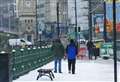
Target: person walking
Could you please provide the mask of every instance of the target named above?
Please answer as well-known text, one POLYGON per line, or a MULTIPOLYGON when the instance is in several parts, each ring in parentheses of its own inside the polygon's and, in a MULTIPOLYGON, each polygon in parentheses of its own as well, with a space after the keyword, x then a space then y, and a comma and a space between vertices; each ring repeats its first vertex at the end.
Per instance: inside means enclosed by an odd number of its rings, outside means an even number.
POLYGON ((87 43, 87 47, 88 51, 89 60, 92 60, 92 56, 94 55, 94 49, 95 47, 92 41, 88 41, 87 43))
POLYGON ((66 49, 66 55, 68 59, 68 70, 70 74, 71 72, 72 71, 72 74, 75 74, 75 66, 77 53, 78 51, 77 50, 77 46, 75 44, 74 40, 72 38, 70 41, 70 45, 69 43, 66 49), (72 67, 72 70, 71 69, 72 67))
POLYGON ((57 73, 59 71, 59 73, 62 73, 61 68, 61 61, 64 56, 64 47, 61 42, 60 39, 56 39, 53 43, 52 49, 54 56, 55 60, 54 58, 55 62, 54 60, 54 72, 57 73), (58 71, 57 70, 57 64, 58 66, 58 71))
POLYGON ((96 43, 95 48, 95 55, 94 53, 95 57, 95 60, 98 59, 96 58, 100 56, 100 43, 96 43))

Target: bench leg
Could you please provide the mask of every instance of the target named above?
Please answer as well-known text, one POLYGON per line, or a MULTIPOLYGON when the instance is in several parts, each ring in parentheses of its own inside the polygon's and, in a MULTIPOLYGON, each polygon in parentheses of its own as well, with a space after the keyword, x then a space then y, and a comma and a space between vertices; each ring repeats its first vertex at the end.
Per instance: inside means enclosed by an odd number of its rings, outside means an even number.
POLYGON ((36 80, 37 80, 43 75, 39 73, 39 75, 38 75, 36 80))
POLYGON ((49 76, 52 81, 53 79, 51 73, 49 73, 49 76))
POLYGON ((40 76, 40 74, 38 75, 36 80, 38 80, 40 76))
POLYGON ((50 72, 53 78, 55 78, 55 77, 52 71, 50 72))

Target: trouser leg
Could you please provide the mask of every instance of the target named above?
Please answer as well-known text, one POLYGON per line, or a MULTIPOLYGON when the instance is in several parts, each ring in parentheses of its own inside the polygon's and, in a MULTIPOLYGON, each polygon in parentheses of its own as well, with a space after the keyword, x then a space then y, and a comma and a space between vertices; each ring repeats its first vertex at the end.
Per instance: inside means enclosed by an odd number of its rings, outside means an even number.
POLYGON ((91 56, 90 51, 89 49, 88 54, 89 59, 91 59, 90 54, 91 56))
POLYGON ((92 60, 92 56, 93 55, 89 54, 89 59, 92 60))
POLYGON ((72 74, 75 74, 75 61, 76 63, 75 59, 73 60, 72 61, 72 74))
POLYGON ((70 73, 71 70, 71 60, 68 59, 68 69, 70 73))
POLYGON ((59 73, 61 73, 61 59, 59 59, 59 73))
POLYGON ((97 58, 98 54, 98 50, 96 48, 94 52, 95 52, 95 61, 97 58))
POLYGON ((57 72, 57 59, 55 59, 54 66, 54 72, 57 72))
POLYGON ((94 51, 90 50, 89 51, 89 59, 92 60, 92 55, 95 53, 91 53, 94 51))

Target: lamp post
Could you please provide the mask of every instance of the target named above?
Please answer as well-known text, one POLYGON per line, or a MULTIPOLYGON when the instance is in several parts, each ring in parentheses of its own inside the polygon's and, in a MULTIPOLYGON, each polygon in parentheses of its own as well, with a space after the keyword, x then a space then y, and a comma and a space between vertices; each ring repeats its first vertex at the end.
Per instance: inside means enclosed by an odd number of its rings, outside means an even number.
POLYGON ((0 30, 2 30, 2 6, 0 4, 0 30))
POLYGON ((40 39, 39 38, 39 34, 38 27, 38 19, 37 21, 38 17, 37 14, 38 16, 37 12, 38 6, 37 8, 38 3, 37 5, 38 1, 36 0, 36 4, 35 2, 36 6, 36 40, 40 39))
POLYGON ((76 0, 75 1, 75 37, 77 41, 77 5, 76 0))
POLYGON ((89 0, 89 40, 92 40, 92 14, 91 9, 92 11, 92 5, 90 4, 92 4, 91 0, 89 0))
POLYGON ((103 33, 104 36, 103 37, 106 43, 107 39, 107 35, 106 26, 106 2, 104 1, 103 5, 104 3, 104 33, 103 31, 104 35, 103 33))
POLYGON ((59 38, 60 31, 59 22, 59 2, 57 2, 57 30, 58 36, 57 34, 58 37, 56 38, 59 38))
POLYGON ((9 34, 11 30, 11 16, 10 5, 12 4, 8 3, 7 5, 8 7, 8 11, 9 17, 8 15, 9 19, 8 25, 9 23, 8 28, 9 26, 8 30, 9 34))
POLYGON ((2 30, 2 29, 3 24, 2 26, 3 21, 2 23, 3 18, 2 20, 3 16, 2 14, 3 14, 2 6, 0 4, 0 19, 1 17, 0 22, 1 20, 0 25, 0 30, 2 30))
POLYGON ((117 82, 117 56, 116 49, 117 51, 116 42, 116 0, 113 0, 113 47, 114 61, 114 82, 117 82))

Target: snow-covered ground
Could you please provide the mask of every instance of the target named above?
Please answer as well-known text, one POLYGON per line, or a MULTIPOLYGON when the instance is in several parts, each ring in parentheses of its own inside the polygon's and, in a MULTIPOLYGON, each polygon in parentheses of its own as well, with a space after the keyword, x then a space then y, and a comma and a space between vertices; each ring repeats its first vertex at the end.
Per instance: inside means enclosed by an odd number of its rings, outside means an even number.
MULTIPOLYGON (((67 60, 62 60, 62 73, 55 73, 55 79, 53 80, 54 82, 63 81, 70 81, 74 82, 72 81, 87 82, 114 82, 114 70, 113 61, 112 59, 106 60, 99 59, 97 60, 77 60, 76 63, 76 72, 73 76, 73 74, 69 74, 68 71, 67 64, 67 60)), ((43 81, 43 82, 47 81, 51 81, 48 77, 44 76, 40 78, 38 79, 40 80, 36 80, 38 74, 37 70, 40 69, 39 67, 38 69, 34 70, 23 76, 22 76, 16 80, 12 81, 15 82, 39 82, 43 81)), ((42 67, 43 68, 53 68, 54 66, 54 62, 52 62, 42 67)), ((118 82, 120 82, 120 62, 118 62, 118 82)))

